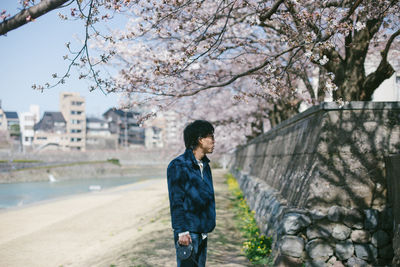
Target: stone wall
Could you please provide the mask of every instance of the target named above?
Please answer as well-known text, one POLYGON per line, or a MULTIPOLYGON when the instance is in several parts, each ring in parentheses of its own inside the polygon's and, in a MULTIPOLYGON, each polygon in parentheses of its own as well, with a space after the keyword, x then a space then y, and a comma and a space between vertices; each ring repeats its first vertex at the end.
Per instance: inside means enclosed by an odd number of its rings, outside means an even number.
POLYGON ((233 173, 237 177, 251 208, 256 211, 256 218, 263 232, 275 238, 274 251, 279 261, 284 256, 288 266, 304 261, 310 266, 347 266, 375 264, 385 264, 391 261, 393 251, 391 247, 391 209, 387 204, 387 193, 384 156, 400 153, 400 103, 353 102, 340 108, 334 103, 324 103, 308 110, 284 122, 264 135, 258 137, 246 145, 237 149, 234 155, 231 168, 233 173))
POLYGON ((394 222, 393 227, 394 236, 393 237, 393 247, 394 251, 393 266, 400 266, 400 193, 400 155, 397 155, 386 158, 386 166, 387 174, 388 192, 389 200, 393 207, 394 222))

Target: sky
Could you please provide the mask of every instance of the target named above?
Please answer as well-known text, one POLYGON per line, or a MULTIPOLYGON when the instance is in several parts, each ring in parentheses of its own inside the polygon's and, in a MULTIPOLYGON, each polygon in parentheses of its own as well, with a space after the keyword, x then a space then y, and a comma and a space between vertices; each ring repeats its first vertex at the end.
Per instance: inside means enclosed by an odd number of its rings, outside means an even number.
MULTIPOLYGON (((68 53, 65 43, 70 42, 74 44, 79 36, 83 36, 84 28, 82 21, 63 21, 59 18, 58 13, 68 13, 71 6, 63 9, 54 10, 21 27, 9 32, 6 36, 0 36, 0 96, 2 110, 22 112, 28 111, 31 104, 40 105, 41 115, 45 111, 59 111, 59 92, 77 92, 86 99, 86 115, 100 117, 109 107, 118 107, 119 96, 115 94, 106 95, 100 91, 89 92, 90 81, 78 80, 78 71, 72 71, 72 75, 65 84, 42 92, 32 89, 32 84, 43 84, 54 81, 51 77, 52 73, 64 74, 69 64, 62 57, 68 53)), ((0 11, 5 10, 12 15, 16 13, 18 5, 18 0, 1 0, 0 5, 0 11)), ((125 21, 121 18, 109 22, 111 27, 123 27, 125 21)))

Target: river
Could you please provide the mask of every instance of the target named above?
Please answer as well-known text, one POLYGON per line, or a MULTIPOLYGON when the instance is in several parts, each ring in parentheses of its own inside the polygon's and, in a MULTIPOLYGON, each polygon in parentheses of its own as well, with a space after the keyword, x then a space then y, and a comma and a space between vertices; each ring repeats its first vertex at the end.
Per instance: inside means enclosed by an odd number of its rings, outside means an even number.
POLYGON ((145 179, 149 179, 160 178, 160 175, 140 175, 140 176, 104 178, 89 178, 65 180, 58 181, 51 177, 49 181, 39 182, 30 182, 18 183, 0 184, 0 209, 4 209, 21 206, 41 201, 58 198, 59 197, 83 193, 94 192, 117 186, 129 184, 145 179))

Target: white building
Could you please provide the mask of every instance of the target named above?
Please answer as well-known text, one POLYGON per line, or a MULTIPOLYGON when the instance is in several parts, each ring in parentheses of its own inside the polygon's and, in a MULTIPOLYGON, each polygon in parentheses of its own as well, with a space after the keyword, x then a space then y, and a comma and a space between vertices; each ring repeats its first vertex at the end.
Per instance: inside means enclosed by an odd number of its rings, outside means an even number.
POLYGON ((145 130, 145 147, 148 148, 161 148, 164 146, 163 137, 163 132, 161 128, 154 126, 150 126, 152 127, 146 127, 145 130))
POLYGON ((30 107, 29 112, 24 112, 20 114, 19 115, 20 121, 20 125, 21 137, 22 145, 26 147, 32 146, 34 138, 34 125, 39 122, 40 116, 40 107, 37 105, 30 105, 30 107))
POLYGON ((388 79, 383 82, 374 92, 372 97, 373 101, 400 101, 400 69, 396 69, 398 70, 388 79))

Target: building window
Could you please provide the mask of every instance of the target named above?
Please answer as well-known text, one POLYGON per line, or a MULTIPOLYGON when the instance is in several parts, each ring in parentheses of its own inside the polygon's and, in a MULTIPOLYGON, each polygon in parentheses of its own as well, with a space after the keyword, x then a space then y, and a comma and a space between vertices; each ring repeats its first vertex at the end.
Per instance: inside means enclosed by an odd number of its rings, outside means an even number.
POLYGON ((400 85, 400 76, 396 76, 396 83, 400 85))
POLYGON ((80 106, 84 103, 81 101, 71 101, 71 105, 80 106))
POLYGON ((37 137, 37 140, 47 140, 47 137, 37 137))
POLYGON ((80 133, 83 131, 80 129, 71 129, 71 133, 80 133))
POLYGON ((82 122, 82 120, 76 120, 75 119, 71 120, 71 123, 74 124, 81 124, 82 122))
POLYGON ((82 113, 82 111, 76 111, 72 110, 71 113, 71 115, 81 115, 82 113))

